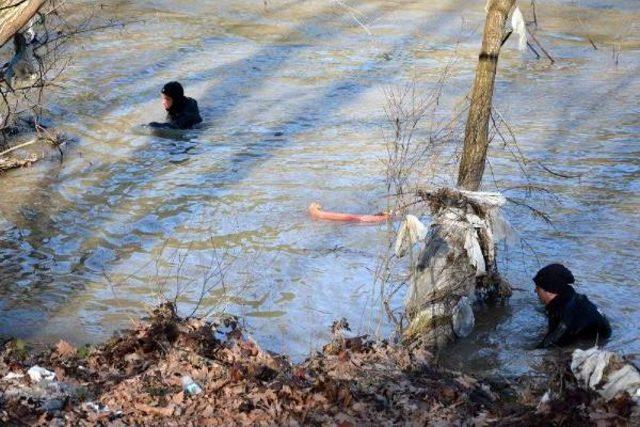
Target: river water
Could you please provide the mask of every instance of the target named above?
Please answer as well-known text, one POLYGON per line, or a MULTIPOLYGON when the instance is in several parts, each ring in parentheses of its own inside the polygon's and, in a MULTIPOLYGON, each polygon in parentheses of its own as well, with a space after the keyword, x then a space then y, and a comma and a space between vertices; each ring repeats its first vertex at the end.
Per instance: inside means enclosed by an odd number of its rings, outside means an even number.
MULTIPOLYGON (((74 49, 75 61, 60 81, 61 88, 48 99, 48 109, 61 130, 75 137, 62 162, 52 161, 3 175, 0 203, 0 332, 45 344, 62 337, 79 344, 100 341, 147 311, 163 295, 179 295, 181 313, 188 314, 199 297, 203 282, 214 288, 203 300, 200 309, 221 308, 245 316, 249 330, 268 348, 301 357, 321 345, 333 320, 346 316, 354 332, 388 334, 392 328, 380 313, 379 289, 373 285, 374 273, 385 239, 384 227, 323 223, 308 218, 306 206, 316 200, 329 209, 373 213, 386 207, 383 131, 389 127, 384 113, 385 89, 413 81, 421 92, 432 91, 444 69, 454 61, 441 106, 444 112, 464 98, 471 85, 483 21, 482 1, 364 1, 356 2, 285 0, 216 2, 155 0, 146 2, 112 1, 100 13, 135 20, 124 29, 92 34, 74 49), (164 82, 178 78, 198 101, 205 120, 203 128, 171 139, 136 131, 137 124, 163 119, 158 93, 164 82), (224 286, 208 276, 223 267, 224 286)), ((587 293, 611 318, 615 334, 608 347, 638 355, 640 251, 640 145, 640 4, 636 1, 557 1, 538 1, 538 37, 557 63, 519 53, 511 39, 501 55, 494 105, 511 124, 525 157, 577 179, 564 179, 530 166, 531 182, 552 190, 557 197, 511 192, 550 214, 553 226, 531 217, 525 208, 508 207, 505 214, 524 240, 502 252, 502 270, 517 289, 507 306, 480 309, 478 331, 448 351, 448 364, 483 372, 523 373, 536 368, 545 352, 530 350, 545 327, 529 280, 540 266, 556 260, 568 264, 577 278, 579 291, 587 293)), ((526 184, 517 162, 497 145, 491 152, 492 175, 502 188, 526 184)), ((78 3, 77 11, 88 11, 88 3, 78 3)))

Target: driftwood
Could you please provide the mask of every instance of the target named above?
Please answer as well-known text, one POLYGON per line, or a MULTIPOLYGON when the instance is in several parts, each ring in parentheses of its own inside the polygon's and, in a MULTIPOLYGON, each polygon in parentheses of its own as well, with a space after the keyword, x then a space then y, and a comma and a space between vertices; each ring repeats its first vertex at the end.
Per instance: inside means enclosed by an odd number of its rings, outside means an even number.
POLYGON ((0 152, 0 171, 4 171, 23 167, 27 167, 36 162, 43 159, 52 158, 58 154, 62 159, 63 153, 63 149, 66 142, 66 137, 54 131, 42 127, 38 127, 38 132, 36 136, 28 141, 17 144, 5 150, 0 152))
POLYGON ((31 140, 17 145, 0 152, 0 159, 14 151, 18 150, 22 148, 25 148, 38 142, 38 138, 35 138, 31 140))
POLYGON ((8 156, 0 158, 0 171, 4 171, 23 167, 27 167, 36 162, 42 159, 37 153, 31 153, 26 156, 19 157, 15 156, 8 156))

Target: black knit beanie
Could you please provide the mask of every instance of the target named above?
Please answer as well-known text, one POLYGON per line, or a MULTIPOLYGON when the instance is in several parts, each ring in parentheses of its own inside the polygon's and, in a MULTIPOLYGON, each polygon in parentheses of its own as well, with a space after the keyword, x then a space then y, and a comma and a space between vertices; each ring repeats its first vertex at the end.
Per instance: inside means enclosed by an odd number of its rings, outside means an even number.
POLYGON ((164 85, 163 89, 162 89, 161 93, 171 98, 175 103, 180 103, 184 97, 184 90, 181 84, 175 80, 164 85))
POLYGON ((570 290, 571 288, 570 284, 574 283, 575 281, 574 277, 570 270, 560 264, 551 264, 538 271, 533 280, 536 285, 546 291, 556 294, 562 294, 570 290))

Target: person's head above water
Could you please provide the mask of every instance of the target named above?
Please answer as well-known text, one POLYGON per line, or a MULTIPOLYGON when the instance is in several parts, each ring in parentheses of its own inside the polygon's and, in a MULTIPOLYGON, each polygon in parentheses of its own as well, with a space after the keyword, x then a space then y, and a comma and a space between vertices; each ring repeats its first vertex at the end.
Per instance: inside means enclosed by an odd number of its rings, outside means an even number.
POLYGON ((184 98, 184 91, 183 87, 178 81, 172 81, 166 84, 165 84, 161 92, 163 106, 167 111, 171 109, 172 106, 181 103, 184 98))
POLYGON ((573 289, 570 285, 574 283, 575 281, 574 277, 570 270, 561 264, 551 264, 539 270, 533 280, 536 286, 536 292, 541 302, 546 305, 550 303, 557 295, 564 294, 571 291, 573 289))
POLYGON ((151 122, 149 126, 155 129, 179 129, 183 130, 190 129, 194 126, 202 122, 202 118, 200 114, 197 101, 190 97, 186 97, 182 85, 174 80, 162 86, 161 95, 162 104, 166 112, 166 119, 165 123, 151 122))

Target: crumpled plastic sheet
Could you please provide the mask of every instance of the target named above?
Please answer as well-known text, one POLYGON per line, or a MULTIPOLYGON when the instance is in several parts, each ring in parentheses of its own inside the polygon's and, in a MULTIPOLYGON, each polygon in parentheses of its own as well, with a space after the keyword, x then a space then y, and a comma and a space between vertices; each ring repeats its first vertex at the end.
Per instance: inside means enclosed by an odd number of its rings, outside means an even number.
POLYGON ((476 204, 484 206, 486 208, 495 208, 500 207, 506 204, 506 197, 502 194, 498 192, 484 192, 463 190, 459 190, 466 198, 476 204))
MULTIPOLYGON (((487 266, 480 242, 480 233, 495 243, 498 239, 508 235, 510 230, 500 211, 499 207, 506 203, 506 198, 499 193, 460 191, 467 200, 476 205, 481 206, 488 216, 481 217, 467 204, 460 206, 452 205, 440 210, 432 219, 429 229, 418 226, 415 221, 408 216, 400 227, 395 244, 396 255, 402 256, 417 235, 426 244, 420 254, 415 275, 408 293, 406 304, 409 312, 420 313, 415 318, 424 322, 428 319, 424 312, 429 310, 428 306, 440 308, 436 300, 446 301, 445 316, 451 316, 451 331, 458 337, 467 337, 472 331, 475 324, 472 302, 469 297, 473 295, 476 284, 474 277, 481 277, 487 273, 487 266), (493 228, 497 224, 499 228, 495 234, 493 228)), ((490 252, 487 259, 493 263, 495 254, 490 252)))
POLYGON ((399 228, 394 248, 396 256, 401 257, 405 255, 408 249, 420 241, 424 241, 427 235, 428 229, 415 215, 407 215, 399 228))
MULTIPOLYGON (((403 255, 411 242, 418 238, 426 242, 426 246, 421 253, 419 263, 419 286, 415 282, 410 290, 407 301, 420 303, 420 294, 431 294, 443 291, 455 284, 465 283, 467 274, 475 272, 475 277, 481 277, 487 273, 487 268, 479 237, 479 231, 483 230, 491 240, 495 238, 492 228, 495 222, 504 227, 500 229, 501 233, 508 228, 498 209, 506 200, 501 193, 461 191, 466 198, 490 211, 490 218, 481 218, 469 209, 450 207, 441 211, 433 218, 429 231, 416 217, 408 216, 399 230, 395 244, 396 255, 403 255), (421 289, 414 289, 417 285, 421 289)), ((465 289, 465 294, 470 294, 475 282, 456 287, 465 289)))
POLYGON ((52 381, 55 377, 55 373, 37 365, 32 366, 27 372, 30 378, 33 383, 37 383, 43 380, 52 381))
POLYGON ((521 52, 525 52, 527 48, 527 43, 526 24, 522 13, 517 6, 512 13, 511 22, 514 34, 518 37, 518 48, 521 52))
POLYGON ((452 314, 452 324, 455 335, 460 338, 467 337, 473 330, 475 323, 475 318, 472 306, 471 299, 466 296, 463 296, 454 308, 452 314))
POLYGON ((576 378, 584 385, 594 390, 606 399, 611 399, 620 393, 627 392, 638 403, 640 403, 640 371, 633 365, 625 361, 617 354, 594 347, 587 350, 576 349, 572 355, 571 369, 576 378), (615 366, 623 366, 611 372, 610 372, 615 366))
POLYGON ((486 274, 486 266, 484 258, 481 247, 479 241, 478 236, 476 231, 472 229, 466 231, 464 247, 467 253, 469 259, 469 263, 476 269, 476 277, 486 274))
POLYGON ((519 243, 519 237, 517 232, 505 218, 501 211, 497 210, 491 212, 491 216, 490 220, 492 225, 492 229, 494 236, 494 241, 497 242, 505 240, 508 245, 513 245, 519 243))

